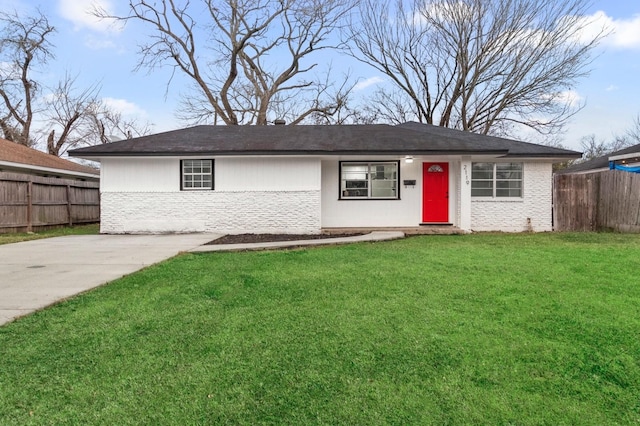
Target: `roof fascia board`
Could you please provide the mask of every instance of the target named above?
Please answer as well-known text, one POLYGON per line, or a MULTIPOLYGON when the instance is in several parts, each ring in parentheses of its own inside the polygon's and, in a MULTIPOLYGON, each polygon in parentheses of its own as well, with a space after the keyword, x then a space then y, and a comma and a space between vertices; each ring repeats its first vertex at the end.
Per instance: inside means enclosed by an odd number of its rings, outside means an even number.
POLYGON ((552 155, 548 154, 510 154, 502 156, 501 158, 510 159, 508 158, 521 159, 540 159, 558 161, 565 161, 569 159, 576 159, 581 158, 581 155, 571 154, 560 154, 556 153, 552 155))
POLYGON ((31 165, 23 163, 19 163, 4 161, 0 161, 0 166, 10 167, 14 169, 27 170, 31 170, 41 172, 60 174, 68 176, 88 177, 93 178, 99 178, 100 176, 99 172, 95 174, 86 173, 82 172, 63 169, 45 167, 41 166, 31 165))
POLYGON ((316 151, 212 151, 152 152, 118 152, 114 153, 102 152, 87 154, 77 153, 69 153, 70 156, 88 159, 115 157, 161 157, 228 156, 324 156, 361 155, 423 155, 427 156, 440 155, 504 155, 509 151, 503 150, 475 150, 471 151, 449 150, 395 150, 383 151, 377 150, 355 151, 348 150, 342 151, 321 151, 316 151))
POLYGON ((608 160, 611 161, 623 160, 626 159, 640 157, 640 152, 636 152, 634 153, 625 154, 621 155, 617 155, 608 157, 608 160))

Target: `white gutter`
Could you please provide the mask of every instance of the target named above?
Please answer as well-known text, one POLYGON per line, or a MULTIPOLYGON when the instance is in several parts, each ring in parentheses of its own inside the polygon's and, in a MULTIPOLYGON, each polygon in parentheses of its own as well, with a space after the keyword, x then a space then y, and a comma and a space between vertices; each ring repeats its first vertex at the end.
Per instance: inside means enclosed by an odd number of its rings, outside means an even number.
POLYGON ((5 161, 0 161, 0 167, 5 166, 13 169, 24 170, 31 170, 41 172, 69 176, 85 177, 88 178, 99 179, 100 176, 99 171, 95 174, 69 170, 30 165, 22 163, 17 163, 5 161))
POLYGON ((640 152, 636 152, 634 153, 620 155, 612 156, 608 157, 609 161, 615 161, 627 159, 636 158, 640 157, 640 152))

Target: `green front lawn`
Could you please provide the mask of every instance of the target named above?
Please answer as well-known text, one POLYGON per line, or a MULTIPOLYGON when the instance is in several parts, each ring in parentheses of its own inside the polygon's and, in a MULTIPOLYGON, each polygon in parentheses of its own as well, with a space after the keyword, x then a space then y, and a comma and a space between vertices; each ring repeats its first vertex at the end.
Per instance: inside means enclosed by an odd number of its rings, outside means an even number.
POLYGON ((0 328, 0 424, 250 424, 429 424, 606 425, 640 423, 640 237, 616 234, 532 234, 414 237, 400 241, 269 252, 186 254, 0 328))
POLYGON ((0 245, 5 244, 27 241, 39 239, 70 235, 76 235, 99 234, 99 224, 91 224, 89 225, 81 225, 69 227, 62 227, 48 230, 29 233, 8 233, 0 234, 0 245))

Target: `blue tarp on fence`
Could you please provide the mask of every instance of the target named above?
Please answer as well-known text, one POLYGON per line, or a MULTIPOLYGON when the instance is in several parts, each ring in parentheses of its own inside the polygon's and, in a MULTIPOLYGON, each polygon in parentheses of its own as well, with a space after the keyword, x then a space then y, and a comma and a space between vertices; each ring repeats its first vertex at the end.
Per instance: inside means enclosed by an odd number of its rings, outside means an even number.
POLYGON ((610 160, 609 165, 610 170, 618 170, 630 172, 635 173, 640 173, 640 166, 634 167, 625 166, 617 164, 610 160))

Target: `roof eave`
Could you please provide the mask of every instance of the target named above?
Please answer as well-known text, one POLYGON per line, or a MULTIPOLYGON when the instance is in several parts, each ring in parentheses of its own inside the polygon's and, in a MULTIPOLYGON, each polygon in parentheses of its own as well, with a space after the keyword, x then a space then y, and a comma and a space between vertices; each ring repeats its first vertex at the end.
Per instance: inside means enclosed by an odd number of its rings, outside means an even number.
POLYGON ((501 158, 540 158, 563 161, 573 159, 578 159, 582 157, 582 155, 578 153, 579 154, 541 154, 507 154, 501 158))
POLYGON ((230 151, 173 151, 151 152, 136 151, 126 152, 96 152, 86 153, 70 151, 69 155, 75 157, 90 159, 95 158, 118 157, 155 157, 210 156, 253 156, 306 155, 312 156, 329 155, 341 156, 342 155, 505 155, 507 151, 503 150, 413 150, 346 150, 336 151, 314 150, 289 150, 283 151, 263 150, 241 151, 236 150, 230 151))
POLYGON ((36 172, 47 173, 62 175, 75 177, 100 179, 100 172, 96 170, 96 173, 91 173, 67 169, 63 169, 52 167, 48 167, 29 164, 24 163, 20 163, 0 160, 0 166, 2 166, 17 170, 34 171, 36 172))

